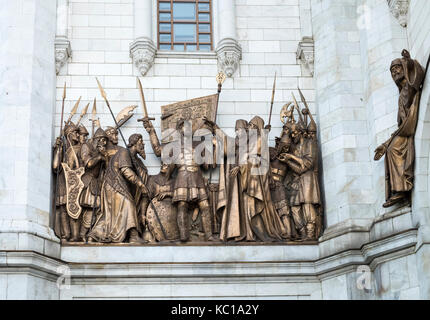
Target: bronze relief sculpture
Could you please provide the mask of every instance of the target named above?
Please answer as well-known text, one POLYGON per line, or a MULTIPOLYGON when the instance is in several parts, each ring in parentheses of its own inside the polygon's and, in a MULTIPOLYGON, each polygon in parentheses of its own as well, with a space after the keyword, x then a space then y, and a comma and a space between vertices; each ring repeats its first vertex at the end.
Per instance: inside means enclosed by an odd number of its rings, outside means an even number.
POLYGON ((399 90, 398 115, 397 122, 398 128, 389 139, 376 149, 374 159, 378 162, 385 154, 385 173, 386 201, 383 206, 387 208, 399 203, 410 203, 411 191, 414 185, 414 168, 415 158, 414 137, 418 119, 419 107, 423 83, 425 76, 425 71, 418 61, 411 59, 409 52, 403 49, 402 58, 394 60, 391 65, 390 70, 393 79, 399 90))
MULTIPOLYGON (((77 109, 77 104, 56 142, 54 153, 53 169, 57 176, 55 201, 56 209, 55 233, 66 243, 130 243, 134 244, 153 243, 216 242, 229 243, 256 242, 268 243, 279 242, 316 241, 322 232, 322 205, 319 185, 317 127, 303 95, 299 89, 304 109, 295 101, 287 104, 280 112, 284 127, 274 147, 269 147, 270 117, 268 126, 259 115, 249 120, 237 119, 234 136, 229 136, 215 123, 223 79, 222 74, 218 79, 218 94, 185 101, 162 107, 161 125, 162 135, 160 140, 148 115, 142 86, 138 80, 144 117, 137 121, 142 122, 156 156, 161 157, 160 173, 150 176, 144 162, 146 158, 143 136, 138 133, 130 135, 127 144, 120 128, 133 116, 134 106, 126 107, 115 118, 104 90, 98 81, 100 91, 116 125, 102 129, 98 120, 95 99, 92 114, 92 136, 80 123, 88 108, 84 108, 77 126, 71 120, 77 109), (214 181, 211 173, 219 170, 219 181, 214 181), (118 146, 120 135, 125 147, 118 146), (73 179, 67 179, 69 172, 74 174, 73 179), (209 171, 209 178, 203 174, 209 171)), ((275 85, 274 83, 271 108, 272 113, 275 85)))

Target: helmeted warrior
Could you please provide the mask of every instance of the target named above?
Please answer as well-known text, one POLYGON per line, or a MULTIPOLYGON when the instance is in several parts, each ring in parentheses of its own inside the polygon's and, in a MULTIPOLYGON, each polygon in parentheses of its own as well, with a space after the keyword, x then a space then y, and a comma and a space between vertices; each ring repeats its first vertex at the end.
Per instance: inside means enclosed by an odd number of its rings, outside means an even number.
POLYGON ((107 162, 106 147, 108 138, 105 132, 99 127, 91 140, 83 144, 81 148, 81 157, 83 164, 85 167, 85 173, 82 178, 82 180, 85 186, 81 196, 81 205, 83 210, 80 235, 81 239, 85 240, 87 234, 92 224, 94 218, 94 213, 98 213, 100 206, 100 199, 103 171, 107 166, 107 162))
POLYGON ((73 170, 82 167, 82 162, 80 156, 80 152, 81 146, 79 142, 79 129, 74 123, 70 122, 65 125, 64 134, 67 146, 64 154, 64 158, 62 158, 62 143, 59 137, 57 138, 56 145, 54 152, 53 170, 55 171, 60 170, 58 185, 58 191, 56 197, 56 205, 59 211, 60 219, 61 223, 56 222, 56 234, 61 237, 61 239, 67 240, 71 242, 79 242, 79 236, 80 222, 79 217, 71 217, 67 209, 67 185, 63 167, 63 163, 73 170))
MULTIPOLYGON (((177 129, 180 134, 179 138, 182 143, 180 151, 174 157, 173 162, 177 170, 177 175, 174 181, 172 202, 176 205, 178 210, 177 219, 180 235, 180 241, 185 242, 190 239, 190 219, 188 211, 192 206, 197 206, 200 210, 203 228, 206 240, 211 241, 215 241, 212 231, 212 220, 208 194, 202 172, 201 165, 196 163, 194 155, 194 149, 197 141, 192 141, 190 144, 184 143, 184 134, 185 120, 180 120, 177 125, 177 129)), ((148 120, 143 121, 146 131, 156 133, 152 129, 152 123, 148 120)), ((157 139, 151 139, 154 151, 162 149, 157 139)), ((204 169, 208 168, 208 164, 203 164, 204 169)))
POLYGON ((276 148, 270 147, 270 155, 271 185, 270 185, 272 200, 276 210, 283 223, 285 229, 285 233, 281 235, 284 239, 291 240, 293 234, 291 220, 291 210, 286 191, 285 181, 289 169, 287 164, 279 160, 278 158, 281 154, 290 152, 291 140, 288 135, 285 135, 281 138, 276 138, 276 148))

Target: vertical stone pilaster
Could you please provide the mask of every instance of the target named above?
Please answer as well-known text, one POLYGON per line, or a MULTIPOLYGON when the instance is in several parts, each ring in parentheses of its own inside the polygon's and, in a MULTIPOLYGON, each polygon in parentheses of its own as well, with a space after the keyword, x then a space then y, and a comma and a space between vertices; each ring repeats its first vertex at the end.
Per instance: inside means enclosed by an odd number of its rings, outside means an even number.
POLYGON ((153 65, 157 49, 152 39, 152 0, 134 0, 134 36, 135 40, 130 45, 130 56, 133 60, 133 63, 141 75, 145 76, 146 74, 153 65))
POLYGON ((56 0, 17 0, 13 1, 1 1, 1 24, 8 27, 8 31, 2 34, 3 45, 0 51, 0 59, 2 63, 0 69, 0 160, 1 166, 0 171, 0 251, 5 250, 6 260, 0 259, 1 270, 5 272, 1 276, 8 284, 2 287, 6 299, 43 299, 58 296, 55 285, 55 280, 43 277, 44 271, 42 261, 48 261, 49 257, 58 258, 60 254, 60 244, 50 227, 51 195, 51 183, 52 171, 51 166, 53 134, 52 124, 55 102, 55 55, 54 46, 56 31, 56 0), (26 265, 25 269, 17 271, 12 268, 14 264, 26 265))
POLYGON ((222 19, 220 19, 219 28, 219 36, 220 40, 217 46, 216 51, 218 59, 218 68, 225 72, 228 77, 232 77, 238 68, 242 55, 242 50, 237 40, 236 23, 236 15, 235 0, 218 0, 218 13, 222 19))
POLYGON ((369 144, 368 129, 366 121, 366 111, 363 101, 363 79, 360 58, 360 43, 358 35, 356 0, 312 0, 311 4, 315 49, 315 70, 316 100, 320 125, 320 136, 322 155, 327 227, 326 234, 343 230, 357 230, 370 224, 374 215, 372 208, 374 201, 371 179, 371 162, 368 148, 369 144))
POLYGON ((50 196, 52 170, 51 169, 52 122, 55 103, 55 76, 54 49, 56 12, 55 1, 34 0, 30 1, 16 0, 18 1, 5 1, 7 16, 2 17, 8 20, 9 32, 2 34, 6 44, 0 52, 0 59, 3 61, 0 82, 1 91, 0 96, 0 114, 2 122, 0 129, 0 145, 2 180, 0 187, 0 248, 6 250, 31 250, 45 254, 48 247, 46 242, 58 242, 49 226, 51 205, 50 196))
POLYGON ((57 28, 55 42, 55 50, 56 72, 57 76, 61 69, 67 62, 72 55, 70 40, 68 38, 68 27, 69 5, 69 0, 57 0, 57 28))

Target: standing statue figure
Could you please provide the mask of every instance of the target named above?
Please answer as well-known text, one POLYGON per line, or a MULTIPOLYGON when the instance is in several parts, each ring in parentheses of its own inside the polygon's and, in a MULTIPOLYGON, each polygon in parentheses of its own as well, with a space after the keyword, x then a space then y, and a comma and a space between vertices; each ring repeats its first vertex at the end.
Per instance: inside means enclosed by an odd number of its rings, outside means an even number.
POLYGON ((245 180, 245 187, 243 191, 245 211, 254 235, 258 240, 265 242, 282 241, 282 236, 285 232, 285 228, 272 202, 270 190, 270 160, 268 147, 264 149, 264 145, 268 143, 268 138, 265 132, 264 120, 260 117, 256 116, 249 122, 248 135, 248 145, 249 151, 247 159, 246 171, 241 173, 245 180))
POLYGON ((206 124, 210 127, 215 134, 218 152, 223 152, 224 159, 220 164, 219 186, 218 195, 216 203, 216 220, 220 221, 220 225, 219 232, 221 241, 254 241, 254 236, 250 225, 250 221, 246 216, 243 195, 243 190, 246 189, 246 176, 241 174, 247 172, 247 161, 248 151, 247 147, 248 137, 247 138, 248 122, 242 119, 237 120, 235 125, 236 137, 232 138, 225 134, 215 122, 205 119, 206 124), (243 142, 243 148, 240 147, 243 142))
POLYGON ((319 220, 321 200, 318 178, 318 147, 316 137, 316 133, 317 129, 316 124, 308 110, 306 108, 303 113, 311 117, 311 121, 307 128, 302 128, 295 153, 289 153, 283 154, 278 158, 283 162, 287 163, 296 175, 296 181, 298 188, 293 201, 293 210, 297 223, 302 240, 316 240, 319 235, 316 230, 320 230, 320 218, 319 220))
POLYGON ((134 166, 135 171, 138 177, 144 184, 146 188, 142 188, 133 184, 132 188, 134 197, 136 204, 137 210, 137 214, 139 225, 139 231, 142 227, 144 231, 146 227, 146 214, 149 203, 149 199, 148 188, 146 187, 148 183, 148 172, 147 168, 141 159, 146 160, 146 151, 145 153, 143 138, 141 134, 134 134, 129 137, 129 146, 138 145, 137 152, 131 152, 132 162, 134 166))
MULTIPOLYGON (((205 238, 208 241, 215 241, 216 239, 213 235, 212 224, 212 220, 208 194, 203 176, 201 165, 196 163, 194 153, 195 141, 189 144, 185 143, 185 121, 182 120, 177 123, 177 128, 181 144, 181 149, 175 157, 173 161, 177 170, 177 175, 174 181, 172 202, 177 206, 177 220, 180 233, 180 241, 187 242, 190 238, 190 222, 189 209, 193 206, 197 206, 200 210, 205 238)), ((146 118, 142 120, 145 129, 153 136, 156 135, 152 123, 146 118)), ((161 150, 159 143, 159 139, 151 138, 151 143, 155 152, 161 150)), ((207 168, 207 164, 202 165, 207 168)))
POLYGON ((82 180, 85 186, 81 196, 81 205, 83 209, 80 236, 81 240, 85 240, 88 232, 91 227, 94 217, 94 213, 99 213, 101 189, 103 169, 107 167, 106 147, 108 138, 105 132, 99 127, 91 140, 83 144, 81 148, 81 157, 83 164, 85 167, 85 174, 82 176, 82 180))
POLYGON ((78 126, 78 128, 79 142, 81 146, 85 144, 86 143, 88 139, 89 133, 85 127, 82 124, 78 126))
POLYGON ((276 138, 276 144, 275 148, 271 147, 270 150, 270 157, 271 177, 270 185, 272 200, 278 214, 282 221, 285 228, 285 233, 281 236, 287 240, 293 240, 293 228, 291 218, 291 210, 286 191, 285 181, 288 173, 289 168, 287 164, 279 160, 278 157, 282 154, 290 152, 291 142, 290 135, 286 134, 281 138, 276 138))
POLYGON ((64 134, 67 146, 65 150, 64 158, 62 158, 62 141, 57 137, 56 146, 54 152, 53 168, 54 172, 60 171, 58 185, 58 192, 56 198, 56 207, 58 207, 60 218, 60 224, 56 223, 56 234, 64 240, 72 242, 79 242, 80 223, 79 218, 80 213, 79 202, 79 198, 81 190, 79 190, 80 177, 73 175, 75 184, 72 195, 72 184, 66 177, 65 167, 69 170, 75 170, 82 167, 82 162, 80 158, 80 149, 81 149, 79 133, 79 129, 73 122, 68 122, 64 129, 64 134), (72 206, 75 210, 76 216, 69 210, 72 206), (72 199, 77 201, 72 202, 72 199))
POLYGON ((422 86, 424 79, 425 72, 421 65, 415 60, 411 59, 409 52, 403 49, 402 58, 393 60, 390 69, 392 77, 398 88, 400 93, 399 100, 398 121, 398 129, 392 134, 391 138, 384 143, 375 150, 375 160, 378 161, 385 155, 385 163, 386 201, 382 207, 386 208, 404 201, 410 202, 410 195, 414 182, 414 163, 415 159, 414 138, 417 124, 422 86))
POLYGON ((98 218, 89 234, 93 241, 109 243, 120 243, 126 241, 127 236, 130 243, 142 243, 141 239, 139 235, 140 226, 137 215, 137 211, 135 199, 133 192, 135 188, 139 188, 143 194, 147 194, 147 189, 144 182, 135 171, 139 171, 135 166, 134 161, 137 154, 144 154, 144 147, 142 139, 136 139, 132 135, 129 142, 128 149, 116 145, 117 151, 110 160, 107 167, 101 193, 101 209, 102 213, 98 218))
POLYGON ((108 138, 108 141, 106 149, 108 157, 108 161, 117 153, 120 147, 118 145, 118 131, 116 128, 112 127, 108 127, 104 130, 108 138))

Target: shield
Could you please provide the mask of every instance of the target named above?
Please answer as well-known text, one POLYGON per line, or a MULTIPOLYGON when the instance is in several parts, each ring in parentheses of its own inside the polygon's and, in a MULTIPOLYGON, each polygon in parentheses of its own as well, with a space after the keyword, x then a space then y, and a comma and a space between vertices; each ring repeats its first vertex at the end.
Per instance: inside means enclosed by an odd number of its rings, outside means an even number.
POLYGON ((179 240, 179 231, 177 223, 177 213, 176 206, 172 205, 171 198, 167 198, 159 202, 155 197, 152 201, 153 206, 148 206, 147 213, 146 212, 148 225, 150 230, 156 239, 157 241, 170 240, 179 240), (155 214, 157 213, 166 233, 167 239, 164 238, 163 232, 161 228, 160 223, 155 214), (154 208, 157 212, 155 213, 154 208))
POLYGON ((211 121, 215 121, 217 100, 218 94, 197 98, 168 105, 161 107, 162 113, 162 120, 161 124, 162 136, 163 137, 162 142, 167 143, 173 141, 173 136, 169 134, 169 129, 175 130, 178 122, 182 120, 187 121, 192 121, 192 130, 193 132, 204 127, 203 117, 205 117, 211 121))
POLYGON ((70 217, 74 219, 78 219, 82 211, 82 208, 80 204, 80 196, 85 186, 81 178, 85 172, 85 168, 83 167, 73 170, 65 163, 61 163, 64 171, 66 184, 66 191, 67 195, 66 206, 67 212, 70 217))

